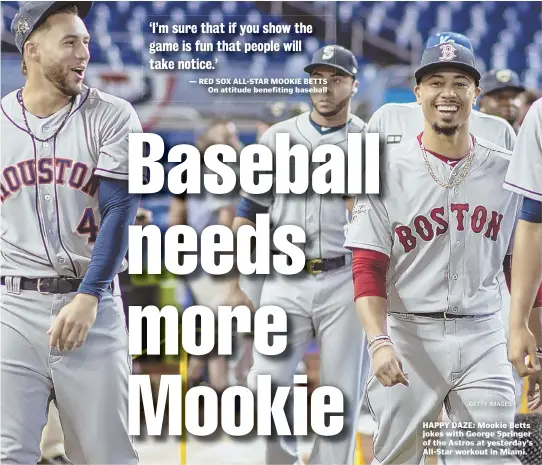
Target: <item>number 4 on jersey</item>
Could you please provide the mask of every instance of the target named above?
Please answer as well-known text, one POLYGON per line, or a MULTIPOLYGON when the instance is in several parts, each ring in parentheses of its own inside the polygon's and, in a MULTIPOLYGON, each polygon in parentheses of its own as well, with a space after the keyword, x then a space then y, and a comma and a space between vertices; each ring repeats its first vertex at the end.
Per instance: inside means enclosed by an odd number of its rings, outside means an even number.
POLYGON ((98 225, 97 227, 93 209, 89 207, 84 210, 84 211, 81 219, 76 229, 77 232, 82 235, 88 235, 88 243, 94 243, 96 239, 98 230, 98 225))

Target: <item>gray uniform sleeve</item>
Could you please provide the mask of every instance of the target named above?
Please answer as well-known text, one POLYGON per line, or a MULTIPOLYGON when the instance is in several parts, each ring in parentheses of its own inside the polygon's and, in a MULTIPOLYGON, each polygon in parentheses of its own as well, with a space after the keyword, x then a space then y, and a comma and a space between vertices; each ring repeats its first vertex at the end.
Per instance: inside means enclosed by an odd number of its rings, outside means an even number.
POLYGON ((128 180, 129 152, 129 133, 143 133, 140 121, 132 105, 125 101, 125 104, 119 107, 104 124, 100 131, 103 136, 96 170, 95 174, 99 176, 123 180, 128 180))
POLYGON ((542 105, 535 103, 528 112, 520 129, 507 174, 505 180, 504 187, 512 191, 536 200, 542 201, 542 105))
MULTIPOLYGON (((380 107, 372 116, 369 121, 366 127, 366 133, 381 133, 381 119, 382 111, 380 107)), ((385 134, 381 134, 381 138, 385 136, 385 134)))
POLYGON ((393 243, 392 232, 387 210, 380 196, 377 195, 357 196, 352 213, 352 219, 349 225, 347 234, 344 246, 349 249, 362 248, 377 251, 385 254, 390 257, 393 243))
MULTIPOLYGON (((248 199, 265 207, 269 207, 273 204, 274 200, 274 185, 275 183, 273 178, 273 187, 267 192, 262 194, 254 195, 241 190, 240 195, 248 199)), ((270 149, 274 157, 276 153, 275 146, 275 136, 271 130, 267 130, 260 139, 259 144, 266 146, 270 149)), ((273 177, 275 176, 274 171, 273 172, 273 177)))

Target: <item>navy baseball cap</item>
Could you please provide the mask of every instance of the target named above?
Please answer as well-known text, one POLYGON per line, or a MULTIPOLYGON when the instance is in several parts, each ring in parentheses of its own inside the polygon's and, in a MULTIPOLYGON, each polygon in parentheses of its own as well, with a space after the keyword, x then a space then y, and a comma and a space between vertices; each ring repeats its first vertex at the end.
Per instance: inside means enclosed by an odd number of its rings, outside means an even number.
POLYGON ((454 68, 465 72, 471 75, 475 80, 478 87, 481 76, 475 65, 475 55, 467 48, 458 44, 447 42, 426 49, 424 50, 420 66, 415 73, 416 82, 419 83, 422 77, 429 72, 433 71, 440 68, 454 68))
POLYGON ((482 76, 480 86, 482 89, 482 95, 484 95, 503 90, 515 90, 518 92, 524 92, 525 88, 521 83, 520 79, 517 73, 509 69, 495 69, 489 71, 482 76))
POLYGON ((461 45, 470 50, 474 55, 474 50, 471 41, 464 35, 459 33, 451 32, 442 32, 430 36, 427 40, 425 48, 430 48, 436 45, 449 42, 461 45))
POLYGON ((11 31, 15 37, 15 43, 19 51, 22 53, 24 44, 32 32, 52 14, 60 9, 71 6, 76 6, 80 17, 83 18, 88 14, 92 6, 93 2, 73 2, 67 1, 45 2, 36 1, 32 2, 26 2, 22 3, 18 11, 11 24, 11 31))
POLYGON ((355 55, 349 50, 341 46, 335 45, 328 45, 316 51, 313 55, 311 63, 304 68, 304 72, 311 73, 314 68, 323 65, 332 67, 341 71, 355 78, 358 71, 358 64, 355 55))

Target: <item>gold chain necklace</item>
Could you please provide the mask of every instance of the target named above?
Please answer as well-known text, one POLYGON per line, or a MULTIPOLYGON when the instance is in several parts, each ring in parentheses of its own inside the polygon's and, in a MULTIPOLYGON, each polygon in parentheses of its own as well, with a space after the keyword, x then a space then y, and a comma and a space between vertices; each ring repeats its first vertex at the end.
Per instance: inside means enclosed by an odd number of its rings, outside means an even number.
POLYGON ((432 169, 427 155, 426 150, 420 137, 420 146, 425 163, 425 165, 430 175, 437 184, 442 187, 450 189, 459 185, 468 174, 470 170, 474 156, 476 141, 473 135, 470 139, 469 149, 469 153, 466 158, 464 166, 460 174, 454 178, 451 182, 446 183, 437 178, 432 169))

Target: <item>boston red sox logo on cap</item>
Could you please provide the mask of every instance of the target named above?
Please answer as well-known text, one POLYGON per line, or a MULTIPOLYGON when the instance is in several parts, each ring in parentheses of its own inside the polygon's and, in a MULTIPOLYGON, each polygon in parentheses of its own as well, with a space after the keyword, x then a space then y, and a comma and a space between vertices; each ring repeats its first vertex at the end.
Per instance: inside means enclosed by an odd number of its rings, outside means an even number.
POLYGON ((444 43, 440 45, 441 56, 439 58, 440 61, 450 61, 454 59, 457 55, 456 54, 456 49, 453 44, 448 42, 449 43, 444 43))
POLYGON ((467 48, 459 44, 447 43, 443 43, 424 50, 419 68, 415 72, 415 78, 418 85, 422 77, 428 73, 443 68, 453 68, 461 70, 469 74, 474 78, 476 85, 479 84, 480 77, 480 72, 476 69, 475 58, 474 54, 467 48))

